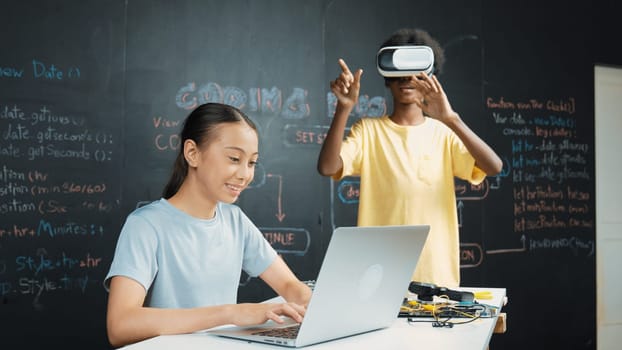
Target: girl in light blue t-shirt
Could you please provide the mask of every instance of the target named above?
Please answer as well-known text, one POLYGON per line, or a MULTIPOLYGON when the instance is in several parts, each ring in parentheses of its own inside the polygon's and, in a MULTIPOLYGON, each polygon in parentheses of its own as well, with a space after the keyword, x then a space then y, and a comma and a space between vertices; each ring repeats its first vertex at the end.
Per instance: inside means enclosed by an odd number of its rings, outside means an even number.
POLYGON ((289 316, 300 323, 312 291, 298 279, 265 239, 260 231, 238 207, 232 204, 252 181, 258 156, 258 136, 255 124, 241 111, 225 104, 207 103, 196 108, 185 120, 181 134, 181 145, 172 174, 161 199, 134 211, 128 216, 120 234, 112 263, 104 284, 109 293, 107 317, 107 330, 110 343, 117 347, 162 334, 188 333, 226 324, 247 325, 259 324, 269 320, 282 323, 280 316, 289 316), (283 303, 236 303, 237 291, 242 269, 251 276, 258 276, 287 301, 283 303))

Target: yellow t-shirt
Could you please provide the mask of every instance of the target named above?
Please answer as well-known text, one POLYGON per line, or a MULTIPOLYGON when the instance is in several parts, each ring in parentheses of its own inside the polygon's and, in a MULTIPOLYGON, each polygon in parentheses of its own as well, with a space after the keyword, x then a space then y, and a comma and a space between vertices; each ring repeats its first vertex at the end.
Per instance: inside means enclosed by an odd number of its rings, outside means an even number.
POLYGON ((429 117, 421 124, 414 126, 403 126, 395 124, 386 116, 379 118, 362 118, 353 124, 340 152, 343 163, 342 172, 334 175, 333 179, 338 180, 346 176, 360 176, 360 191, 358 215, 358 226, 430 224, 431 230, 411 280, 435 284, 445 287, 458 287, 460 282, 459 234, 454 183, 454 176, 478 185, 487 175, 476 166, 473 158, 457 135, 445 125, 429 117))

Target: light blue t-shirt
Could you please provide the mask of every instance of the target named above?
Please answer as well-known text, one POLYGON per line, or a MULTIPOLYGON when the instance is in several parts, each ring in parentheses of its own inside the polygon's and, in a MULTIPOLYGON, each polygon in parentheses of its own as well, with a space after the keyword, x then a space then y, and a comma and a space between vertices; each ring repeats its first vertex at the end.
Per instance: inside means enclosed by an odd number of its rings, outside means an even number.
POLYGON ((121 275, 134 279, 148 291, 144 306, 164 308, 187 308, 236 303, 238 287, 242 270, 254 277, 265 271, 274 260, 277 254, 258 229, 237 205, 219 203, 216 210, 216 216, 212 219, 200 219, 193 217, 174 207, 165 198, 135 210, 129 215, 120 233, 112 263, 103 285, 108 291, 110 280, 113 276, 121 275))

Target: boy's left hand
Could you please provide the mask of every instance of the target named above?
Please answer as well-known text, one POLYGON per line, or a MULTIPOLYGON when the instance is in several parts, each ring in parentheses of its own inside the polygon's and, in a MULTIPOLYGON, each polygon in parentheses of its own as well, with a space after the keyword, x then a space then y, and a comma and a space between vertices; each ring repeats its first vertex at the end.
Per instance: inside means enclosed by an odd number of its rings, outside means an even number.
POLYGON ((426 73, 422 72, 416 75, 416 79, 413 79, 415 88, 422 94, 422 100, 414 102, 422 109, 422 111, 427 115, 444 123, 449 122, 452 118, 456 118, 458 117, 457 113, 453 110, 443 89, 435 75, 429 76, 426 73))

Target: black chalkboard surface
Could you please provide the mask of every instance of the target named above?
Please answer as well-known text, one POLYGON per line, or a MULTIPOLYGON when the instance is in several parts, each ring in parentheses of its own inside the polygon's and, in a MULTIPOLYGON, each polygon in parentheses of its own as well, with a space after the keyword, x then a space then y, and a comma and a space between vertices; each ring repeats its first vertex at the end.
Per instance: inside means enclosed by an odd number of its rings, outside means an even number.
MULTIPOLYGON (((490 127, 498 149, 507 161, 507 177, 502 180, 499 196, 486 202, 482 221, 489 226, 482 238, 487 260, 484 280, 509 287, 510 300, 507 309, 510 319, 521 320, 520 329, 527 335, 521 342, 525 348, 561 348, 574 349, 595 348, 595 270, 594 141, 594 105, 592 53, 594 35, 584 28, 570 29, 573 23, 590 13, 591 8, 562 9, 552 4, 533 4, 538 11, 530 28, 525 28, 520 32, 507 29, 521 24, 521 19, 488 15, 484 27, 488 48, 484 57, 483 107, 485 117, 493 123, 490 127), (544 313, 540 308, 543 298, 549 299, 554 307, 544 313), (579 42, 584 44, 584 50, 573 50, 579 42), (528 321, 537 319, 544 323, 528 321), (557 335, 551 338, 551 330, 557 335)), ((498 337, 499 347, 510 346, 511 337, 498 337)), ((502 9, 508 11, 520 11, 525 9, 519 3, 502 9)), ((499 13, 498 5, 490 5, 484 13, 499 13)))
MULTIPOLYGON (((258 124, 260 135, 260 161, 253 183, 237 201, 301 279, 310 281, 316 277, 333 228, 356 224, 359 183, 356 177, 335 181, 319 176, 315 169, 317 156, 334 111, 335 101, 328 84, 339 72, 337 58, 344 58, 352 69, 364 68, 360 101, 349 122, 363 116, 380 116, 391 111, 392 101, 375 66, 375 53, 382 40, 399 27, 420 27, 429 30, 444 46, 448 62, 440 78, 452 104, 468 125, 504 158, 503 172, 476 186, 456 181, 461 237, 462 285, 507 288, 508 333, 492 336, 491 348, 540 348, 595 349, 595 300, 593 64, 590 50, 574 51, 576 41, 586 43, 596 28, 574 26, 581 16, 593 10, 560 2, 501 4, 487 0, 470 7, 458 1, 318 1, 302 3, 284 0, 180 1, 30 1, 8 3, 0 14, 2 51, 0 58, 0 341, 3 346, 108 349, 105 331, 106 292, 101 284, 110 264, 120 228, 129 211, 159 198, 179 146, 180 123, 194 106, 211 100, 238 106, 258 124), (519 16, 507 17, 508 12, 529 14, 530 26, 519 16), (535 310, 535 304, 545 298, 552 302, 535 310)), ((245 276, 240 282, 239 301, 259 301, 274 295, 261 281, 245 276)))
POLYGON ((101 286, 122 216, 119 210, 122 159, 124 82, 123 61, 125 8, 123 2, 67 2, 25 1, 4 4, 0 17, 3 28, 0 35, 4 48, 0 58, 0 255, 0 323, 2 347, 16 345, 28 348, 64 345, 59 341, 66 338, 70 343, 105 344, 105 310, 106 294, 101 286))

